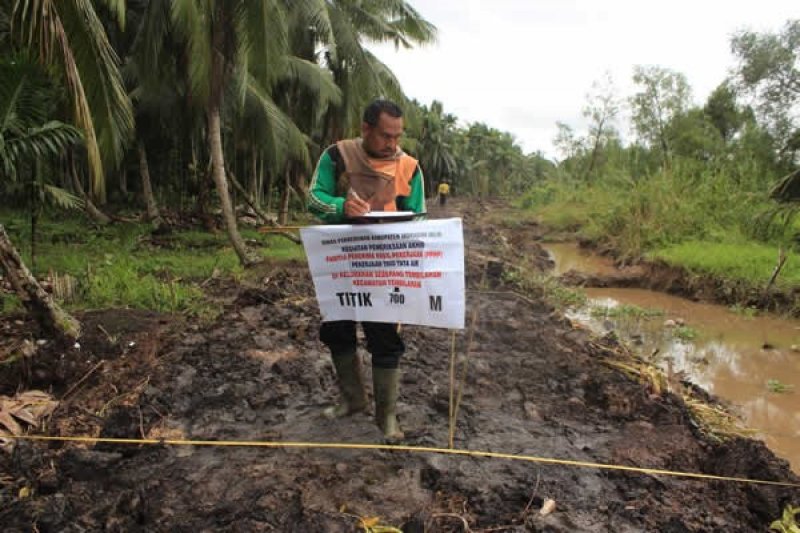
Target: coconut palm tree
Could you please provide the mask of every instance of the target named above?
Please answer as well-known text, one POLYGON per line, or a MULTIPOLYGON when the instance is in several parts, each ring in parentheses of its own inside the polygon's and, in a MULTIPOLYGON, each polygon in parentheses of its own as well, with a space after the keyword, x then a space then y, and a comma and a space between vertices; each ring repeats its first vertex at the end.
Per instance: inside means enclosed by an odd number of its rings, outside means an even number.
MULTIPOLYGON (((16 196, 29 207, 31 218, 31 259, 35 260, 36 223, 43 204, 52 203, 72 208, 79 203, 76 198, 46 180, 44 169, 47 165, 55 166, 57 159, 73 145, 81 141, 81 133, 73 127, 51 119, 57 94, 57 90, 37 65, 20 55, 0 60, 0 189, 5 197, 16 196)), ((79 333, 79 324, 61 309, 40 286, 23 262, 18 252, 0 224, 0 266, 26 306, 45 328, 74 339, 79 333)))
POLYGON ((36 223, 44 205, 49 204, 70 208, 80 205, 78 199, 45 178, 54 172, 44 172, 45 167, 55 168, 57 159, 71 147, 81 141, 80 132, 73 127, 52 119, 58 98, 58 91, 38 66, 22 54, 8 58, 0 59, 0 190, 29 208, 31 223, 31 262, 33 267, 35 260, 36 223))
POLYGON ((358 131, 364 106, 378 95, 404 102, 405 98, 399 82, 391 70, 366 48, 365 43, 392 43, 396 46, 405 48, 432 43, 436 36, 436 28, 426 20, 405 0, 331 0, 326 2, 327 18, 330 22, 330 32, 317 30, 317 37, 324 46, 324 61, 333 74, 337 85, 341 88, 344 96, 343 103, 328 115, 326 132, 328 141, 338 140, 350 132, 358 131))
MULTIPOLYGON (((82 130, 88 154, 87 158, 91 176, 91 193, 101 201, 105 201, 105 170, 119 163, 132 130, 133 121, 130 101, 124 89, 118 66, 118 60, 108 41, 104 28, 91 0, 12 0, 0 9, 0 20, 7 18, 10 22, 10 39, 15 46, 28 49, 42 65, 57 72, 62 79, 73 108, 73 122, 82 130)), ((103 5, 121 26, 125 23, 125 0, 97 0, 97 4, 103 5)))
POLYGON ((24 56, 19 55, 13 57, 0 59, 0 179, 0 184, 4 185, 21 180, 29 172, 37 158, 55 157, 62 154, 69 146, 81 140, 81 133, 71 126, 52 119, 54 112, 53 102, 57 97, 56 89, 49 81, 41 70, 24 56))
POLYGON ((417 144, 417 154, 426 173, 429 177, 427 195, 433 195, 433 182, 445 179, 452 179, 456 174, 458 167, 454 150, 455 137, 457 133, 455 116, 444 113, 441 102, 433 101, 429 110, 423 106, 421 107, 422 117, 421 130, 418 135, 417 144))
POLYGON ((174 0, 171 5, 171 21, 176 32, 188 45, 189 66, 188 71, 192 95, 203 107, 206 117, 206 130, 213 177, 218 192, 229 237, 241 261, 246 264, 251 262, 238 231, 228 190, 222 136, 224 111, 226 107, 235 108, 251 100, 270 124, 277 147, 276 155, 295 154, 308 162, 307 138, 274 101, 271 91, 293 68, 296 75, 311 67, 306 63, 290 60, 288 52, 288 6, 295 10, 303 10, 313 19, 320 12, 321 4, 319 0, 302 0, 289 3, 282 0, 224 0, 212 3, 202 0, 174 0))

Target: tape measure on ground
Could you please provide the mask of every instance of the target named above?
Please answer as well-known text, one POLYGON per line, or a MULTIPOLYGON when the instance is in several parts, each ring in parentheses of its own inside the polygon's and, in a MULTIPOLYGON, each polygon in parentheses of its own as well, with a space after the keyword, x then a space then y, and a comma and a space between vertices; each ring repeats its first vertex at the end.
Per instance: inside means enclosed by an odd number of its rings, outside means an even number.
POLYGON ((630 466, 516 454, 471 450, 384 444, 367 444, 273 441, 194 440, 182 439, 155 439, 109 438, 82 436, 57 436, 23 435, 21 436, 3 436, 2 438, 20 440, 95 443, 103 443, 123 445, 154 445, 232 447, 296 448, 309 449, 326 449, 388 451, 412 453, 428 453, 532 462, 536 463, 621 471, 653 475, 661 475, 704 480, 732 482, 800 488, 800 483, 754 479, 630 466))

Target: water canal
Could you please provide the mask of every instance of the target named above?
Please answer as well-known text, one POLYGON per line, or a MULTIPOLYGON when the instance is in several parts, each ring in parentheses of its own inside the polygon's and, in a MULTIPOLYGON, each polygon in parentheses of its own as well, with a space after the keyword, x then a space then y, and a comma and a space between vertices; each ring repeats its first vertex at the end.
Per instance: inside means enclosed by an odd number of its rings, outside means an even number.
MULTIPOLYGON (((657 354, 655 359, 663 367, 671 366, 673 371, 684 373, 687 378, 735 407, 748 427, 758 430, 757 437, 763 439, 776 454, 790 461, 794 470, 800 473, 800 344, 800 320, 781 318, 773 315, 756 313, 749 309, 731 309, 724 306, 697 302, 659 292, 643 289, 587 288, 587 305, 567 312, 569 317, 599 333, 614 330, 643 355, 657 354)), ((545 244, 556 264, 554 274, 558 276, 572 269, 586 274, 607 275, 615 272, 611 259, 594 255, 571 243, 545 244)))

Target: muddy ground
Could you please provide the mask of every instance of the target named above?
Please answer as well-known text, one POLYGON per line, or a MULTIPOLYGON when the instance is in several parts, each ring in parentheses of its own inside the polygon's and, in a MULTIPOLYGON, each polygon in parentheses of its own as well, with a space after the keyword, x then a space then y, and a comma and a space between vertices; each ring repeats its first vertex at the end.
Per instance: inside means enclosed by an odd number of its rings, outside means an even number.
MULTIPOLYGON (((225 447, 187 447, 21 442, 12 454, 0 454, 0 522, 3 531, 260 531, 339 532, 362 531, 358 517, 380 517, 380 522, 410 531, 612 531, 617 532, 764 531, 788 503, 800 504, 800 489, 679 478, 503 460, 380 451, 314 450, 225 447), (555 499, 557 510, 544 517, 537 513, 545 499, 555 499), (32 488, 30 497, 19 498, 22 487, 32 488)), ((303 263, 265 265, 246 282, 217 281, 209 290, 221 305, 222 315, 210 324, 138 311, 112 310, 81 315, 85 333, 79 348, 45 344, 35 356, 2 371, 0 395, 34 387, 48 389, 63 400, 43 431, 49 434, 121 437, 379 443, 382 437, 367 414, 330 422, 320 412, 335 399, 334 373, 328 355, 317 339, 319 319, 309 275, 303 263)), ((773 480, 800 481, 762 443, 738 438, 721 444, 703 435, 677 396, 660 394, 601 363, 613 348, 574 326, 533 292, 522 297, 510 293, 503 274, 518 266, 544 268, 547 257, 532 240, 536 228, 501 229, 481 221, 495 206, 486 203, 463 214, 458 202, 439 216, 465 216, 470 318, 478 311, 455 444, 460 448, 773 480)), ((408 446, 448 446, 448 367, 450 332, 431 328, 404 327, 406 344, 399 413, 408 446)), ((2 335, 37 338, 30 323, 5 323, 2 335)), ((457 353, 466 354, 466 331, 457 336, 457 353)))

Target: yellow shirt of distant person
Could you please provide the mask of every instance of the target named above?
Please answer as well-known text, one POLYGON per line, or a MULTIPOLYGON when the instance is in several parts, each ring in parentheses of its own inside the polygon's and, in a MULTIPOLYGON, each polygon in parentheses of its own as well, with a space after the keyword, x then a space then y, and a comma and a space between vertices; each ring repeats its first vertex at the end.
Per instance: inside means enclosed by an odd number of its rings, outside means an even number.
POLYGON ((448 195, 450 190, 450 187, 448 183, 439 183, 438 190, 438 194, 441 195, 448 195))

